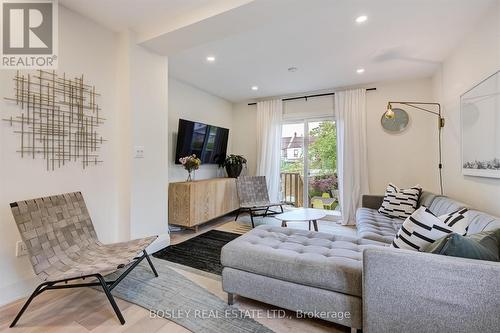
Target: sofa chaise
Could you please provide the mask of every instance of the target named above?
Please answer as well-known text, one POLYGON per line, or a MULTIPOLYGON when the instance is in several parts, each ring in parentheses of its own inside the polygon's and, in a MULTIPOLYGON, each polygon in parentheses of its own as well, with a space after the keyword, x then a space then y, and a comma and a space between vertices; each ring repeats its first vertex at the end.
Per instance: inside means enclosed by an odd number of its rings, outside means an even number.
MULTIPOLYGON (((496 332, 500 326, 500 263, 451 257, 392 248, 388 247, 403 221, 386 217, 378 213, 377 209, 382 199, 378 196, 363 196, 363 207, 359 209, 356 216, 358 237, 351 237, 263 225, 223 246, 221 257, 223 266, 222 279, 223 290, 228 293, 228 303, 232 303, 234 294, 253 299, 301 313, 312 314, 323 319, 350 327, 353 332, 361 328, 365 332, 429 332, 433 331, 450 332, 496 332)), ((436 214, 444 214, 465 206, 461 203, 446 197, 424 192, 419 201, 436 214)), ((479 211, 469 210, 471 221, 468 233, 473 233, 500 228, 500 220, 479 211)))

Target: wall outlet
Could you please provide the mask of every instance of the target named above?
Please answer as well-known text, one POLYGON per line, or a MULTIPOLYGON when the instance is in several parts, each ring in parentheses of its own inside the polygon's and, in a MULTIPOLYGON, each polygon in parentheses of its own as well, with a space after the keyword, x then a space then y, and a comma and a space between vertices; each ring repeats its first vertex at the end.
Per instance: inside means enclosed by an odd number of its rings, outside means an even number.
POLYGON ((135 146, 134 149, 134 158, 138 159, 143 158, 144 158, 144 147, 142 146, 135 146))
POLYGON ((17 241, 16 246, 16 257, 19 257, 27 255, 28 253, 26 244, 22 241, 17 241))

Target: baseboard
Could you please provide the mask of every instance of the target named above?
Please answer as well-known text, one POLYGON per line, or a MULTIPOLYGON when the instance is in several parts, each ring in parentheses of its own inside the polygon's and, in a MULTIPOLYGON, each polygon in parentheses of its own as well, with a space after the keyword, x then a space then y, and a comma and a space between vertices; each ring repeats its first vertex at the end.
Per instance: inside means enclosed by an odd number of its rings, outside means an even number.
POLYGON ((150 245, 146 248, 147 252, 151 254, 160 250, 170 245, 170 235, 167 233, 158 236, 158 238, 150 245))
POLYGON ((35 287, 40 284, 40 280, 36 276, 32 276, 32 277, 21 280, 13 284, 11 284, 0 289, 0 306, 6 305, 22 298, 24 298, 34 291, 35 287))
MULTIPOLYGON (((19 299, 27 297, 31 293, 32 293, 35 287, 40 284, 40 280, 35 276, 33 276, 19 281, 13 284, 0 288, 0 306, 2 306, 13 302, 19 299)), ((159 235, 158 240, 156 240, 146 249, 148 253, 153 253, 166 247, 170 245, 170 237, 168 233, 159 235)))

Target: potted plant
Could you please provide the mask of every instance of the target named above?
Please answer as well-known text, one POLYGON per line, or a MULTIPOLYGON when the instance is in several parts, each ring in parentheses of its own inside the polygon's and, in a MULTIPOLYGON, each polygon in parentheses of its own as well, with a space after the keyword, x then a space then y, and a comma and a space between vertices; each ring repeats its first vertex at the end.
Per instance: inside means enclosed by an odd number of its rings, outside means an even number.
POLYGON ((246 166, 247 160, 241 155, 229 154, 231 155, 227 156, 220 166, 225 167, 228 177, 232 178, 236 178, 240 175, 244 165, 245 166, 246 166))
POLYGON ((182 165, 184 169, 188 171, 188 177, 186 181, 192 181, 192 173, 193 171, 198 169, 201 164, 201 159, 197 158, 195 154, 192 155, 180 158, 179 161, 182 165))

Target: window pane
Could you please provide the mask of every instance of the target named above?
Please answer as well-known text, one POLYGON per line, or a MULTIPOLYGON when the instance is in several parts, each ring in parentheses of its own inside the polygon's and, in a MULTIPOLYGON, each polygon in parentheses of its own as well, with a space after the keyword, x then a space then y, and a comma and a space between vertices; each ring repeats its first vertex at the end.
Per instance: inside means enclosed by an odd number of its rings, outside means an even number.
POLYGON ((337 155, 337 141, 336 126, 334 121, 327 120, 327 121, 308 122, 309 131, 308 158, 308 194, 310 206, 314 208, 320 208, 333 211, 337 209, 338 203, 338 185, 336 169, 337 155))
POLYGON ((300 207, 303 205, 303 184, 304 162, 304 123, 283 124, 282 127, 281 150, 281 186, 282 190, 281 194, 282 200, 290 204, 300 207))

